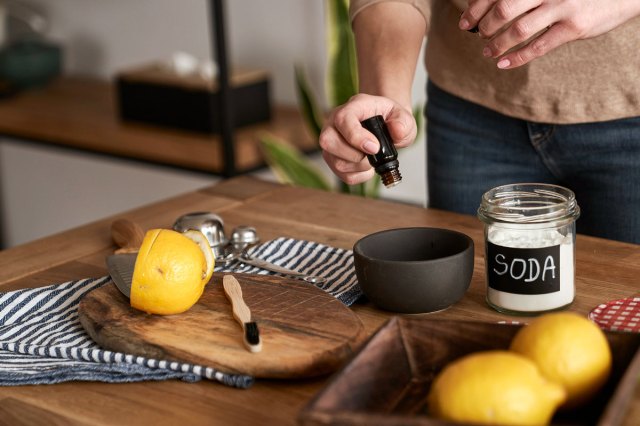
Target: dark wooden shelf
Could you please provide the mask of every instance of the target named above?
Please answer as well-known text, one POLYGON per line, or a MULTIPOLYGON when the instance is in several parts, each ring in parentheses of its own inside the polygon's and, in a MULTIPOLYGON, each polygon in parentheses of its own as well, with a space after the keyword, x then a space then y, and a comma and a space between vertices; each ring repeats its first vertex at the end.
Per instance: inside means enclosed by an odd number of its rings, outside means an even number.
MULTIPOLYGON (((92 152, 219 175, 225 172, 222 141, 220 136, 195 133, 121 121, 117 112, 114 86, 109 81, 75 77, 61 77, 44 88, 25 92, 10 98, 0 99, 0 134, 27 140, 92 152)), ((273 111, 273 118, 267 122, 234 129, 235 173, 240 174, 266 166, 259 148, 258 136, 264 132, 269 132, 288 141, 306 153, 317 150, 317 143, 311 137, 296 107, 292 106, 276 106, 273 111)))

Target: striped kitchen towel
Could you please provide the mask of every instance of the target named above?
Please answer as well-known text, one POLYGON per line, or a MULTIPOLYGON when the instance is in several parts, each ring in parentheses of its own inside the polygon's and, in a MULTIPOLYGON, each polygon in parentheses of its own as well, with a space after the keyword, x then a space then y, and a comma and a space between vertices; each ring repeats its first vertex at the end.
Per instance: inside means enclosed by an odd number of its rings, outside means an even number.
MULTIPOLYGON (((253 382, 253 378, 245 375, 228 374, 210 367, 148 358, 101 349, 82 328, 77 311, 78 303, 85 294, 110 282, 110 276, 94 279, 85 279, 39 288, 0 293, 0 385, 49 384, 76 380, 112 382, 130 382, 150 380, 181 379, 186 381, 211 380, 239 388, 248 388, 253 382)), ((252 248, 251 255, 283 266, 326 277, 328 281, 320 287, 350 306, 360 295, 353 268, 352 252, 305 241, 280 238, 252 248)), ((246 266, 235 268, 219 268, 220 272, 229 271, 264 274, 269 272, 246 266)))
POLYGON ((89 292, 111 281, 108 276, 96 279, 86 279, 34 289, 27 289, 4 293, 0 293, 0 385, 50 384, 74 380, 83 380, 113 382, 129 382, 178 378, 188 381, 195 381, 205 378, 218 381, 227 385, 243 388, 249 387, 254 379, 248 376, 227 374, 209 367, 151 359, 127 354, 103 350, 89 337, 80 324, 77 309, 80 299, 89 292))
MULTIPOLYGON (((254 247, 248 250, 249 255, 301 273, 320 276, 328 279, 323 283, 314 285, 329 293, 349 307, 363 295, 358 284, 353 263, 353 255, 352 251, 333 247, 313 242, 282 237, 254 247)), ((216 268, 216 271, 263 274, 275 274, 275 273, 244 264, 242 265, 216 268)))

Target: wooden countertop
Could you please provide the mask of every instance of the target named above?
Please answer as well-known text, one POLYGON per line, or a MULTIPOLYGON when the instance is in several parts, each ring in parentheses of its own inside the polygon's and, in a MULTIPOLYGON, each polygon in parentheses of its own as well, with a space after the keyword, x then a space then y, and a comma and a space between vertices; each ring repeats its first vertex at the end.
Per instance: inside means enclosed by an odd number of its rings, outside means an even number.
MULTIPOLYGON (((77 77, 61 77, 43 88, 30 90, 9 98, 0 99, 0 134, 43 143, 192 170, 217 174, 224 174, 222 143, 219 135, 208 135, 122 121, 118 117, 114 86, 108 81, 77 77)), ((235 161, 235 172, 241 173, 265 166, 259 146, 258 137, 263 132, 269 132, 295 145, 305 152, 316 150, 317 146, 305 126, 296 107, 276 106, 273 110, 273 118, 268 122, 240 127, 234 131, 235 161)))
MULTIPOLYGON (((370 199, 273 184, 246 177, 224 180, 217 185, 133 210, 33 242, 0 252, 0 291, 41 286, 75 279, 107 275, 103 259, 114 250, 109 232, 110 222, 117 217, 124 217, 137 221, 145 228, 170 226, 178 215, 195 211, 212 211, 221 215, 229 228, 242 224, 254 225, 264 240, 282 236, 312 240, 350 250, 355 241, 364 235, 386 228, 409 226, 435 226, 458 230, 472 237, 476 245, 475 270, 470 288, 463 300, 447 310, 428 316, 432 318, 468 319, 493 322, 512 319, 489 308, 484 300, 485 296, 482 224, 475 217, 370 199)), ((0 424, 41 424, 104 425, 109 424, 200 425, 293 424, 300 409, 326 383, 326 378, 298 381, 275 381, 259 380, 250 390, 236 390, 211 382, 204 381, 192 384, 174 381, 115 384, 72 382, 55 385, 8 387, 0 388, 0 424)), ((577 239, 577 297, 570 309, 585 314, 601 302, 636 295, 640 290, 640 251, 638 246, 579 235, 577 239)), ((373 333, 390 315, 369 305, 358 305, 353 308, 362 320, 368 333, 373 333)), ((626 425, 634 424, 640 416, 640 394, 636 388, 631 407, 626 416, 626 425)))

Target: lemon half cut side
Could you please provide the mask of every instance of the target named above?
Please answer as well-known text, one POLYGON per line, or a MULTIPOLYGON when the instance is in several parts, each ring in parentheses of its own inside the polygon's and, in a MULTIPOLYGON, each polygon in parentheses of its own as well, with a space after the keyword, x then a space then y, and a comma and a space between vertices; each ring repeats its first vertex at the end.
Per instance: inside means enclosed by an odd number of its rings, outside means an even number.
POLYGON ((182 235, 184 235, 196 243, 200 248, 205 257, 206 263, 206 270, 202 278, 205 282, 205 286, 209 282, 212 276, 214 269, 215 263, 215 259, 213 251, 206 237, 202 232, 195 230, 188 230, 182 235))
POLYGON ((152 314, 166 315, 177 314, 187 311, 199 300, 212 275, 215 262, 214 256, 205 236, 200 231, 189 231, 185 234, 167 229, 152 229, 146 233, 136 259, 132 281, 130 303, 133 308, 152 314))

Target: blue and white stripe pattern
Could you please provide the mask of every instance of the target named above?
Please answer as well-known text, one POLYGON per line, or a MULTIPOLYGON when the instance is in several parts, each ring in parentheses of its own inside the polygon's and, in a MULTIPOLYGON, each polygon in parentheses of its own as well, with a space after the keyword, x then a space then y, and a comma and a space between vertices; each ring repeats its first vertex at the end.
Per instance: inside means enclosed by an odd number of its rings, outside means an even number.
MULTIPOLYGON (((232 387, 247 388, 253 383, 253 377, 223 373, 210 367, 153 359, 101 349, 82 328, 77 311, 78 303, 85 294, 110 282, 109 276, 95 279, 85 279, 39 288, 0 293, 0 385, 49 384, 77 380, 112 382, 130 382, 150 380, 181 379, 186 381, 213 380, 232 387)), ((361 294, 354 274, 352 252, 305 241, 280 238, 255 247, 252 251, 252 255, 283 266, 326 277, 328 281, 320 287, 348 305, 354 302, 361 294)), ((264 274, 268 272, 251 267, 242 266, 233 270, 239 272, 264 274)))
MULTIPOLYGON (((281 237, 252 248, 247 252, 252 256, 298 272, 325 277, 327 281, 316 286, 332 295, 348 306, 352 304, 363 295, 358 284, 353 263, 353 251, 332 247, 314 242, 281 237)), ((262 274, 277 274, 252 266, 243 264, 238 267, 216 268, 216 271, 262 274)))
POLYGON ((77 309, 80 299, 90 291, 110 282, 109 277, 86 279, 41 288, 20 290, 0 294, 0 385, 48 384, 74 380, 83 380, 113 382, 131 382, 147 380, 161 380, 177 378, 187 381, 195 381, 205 378, 218 381, 227 385, 242 388, 250 387, 254 379, 248 376, 227 374, 208 367, 151 359, 122 353, 103 350, 89 337, 80 324, 77 309))

